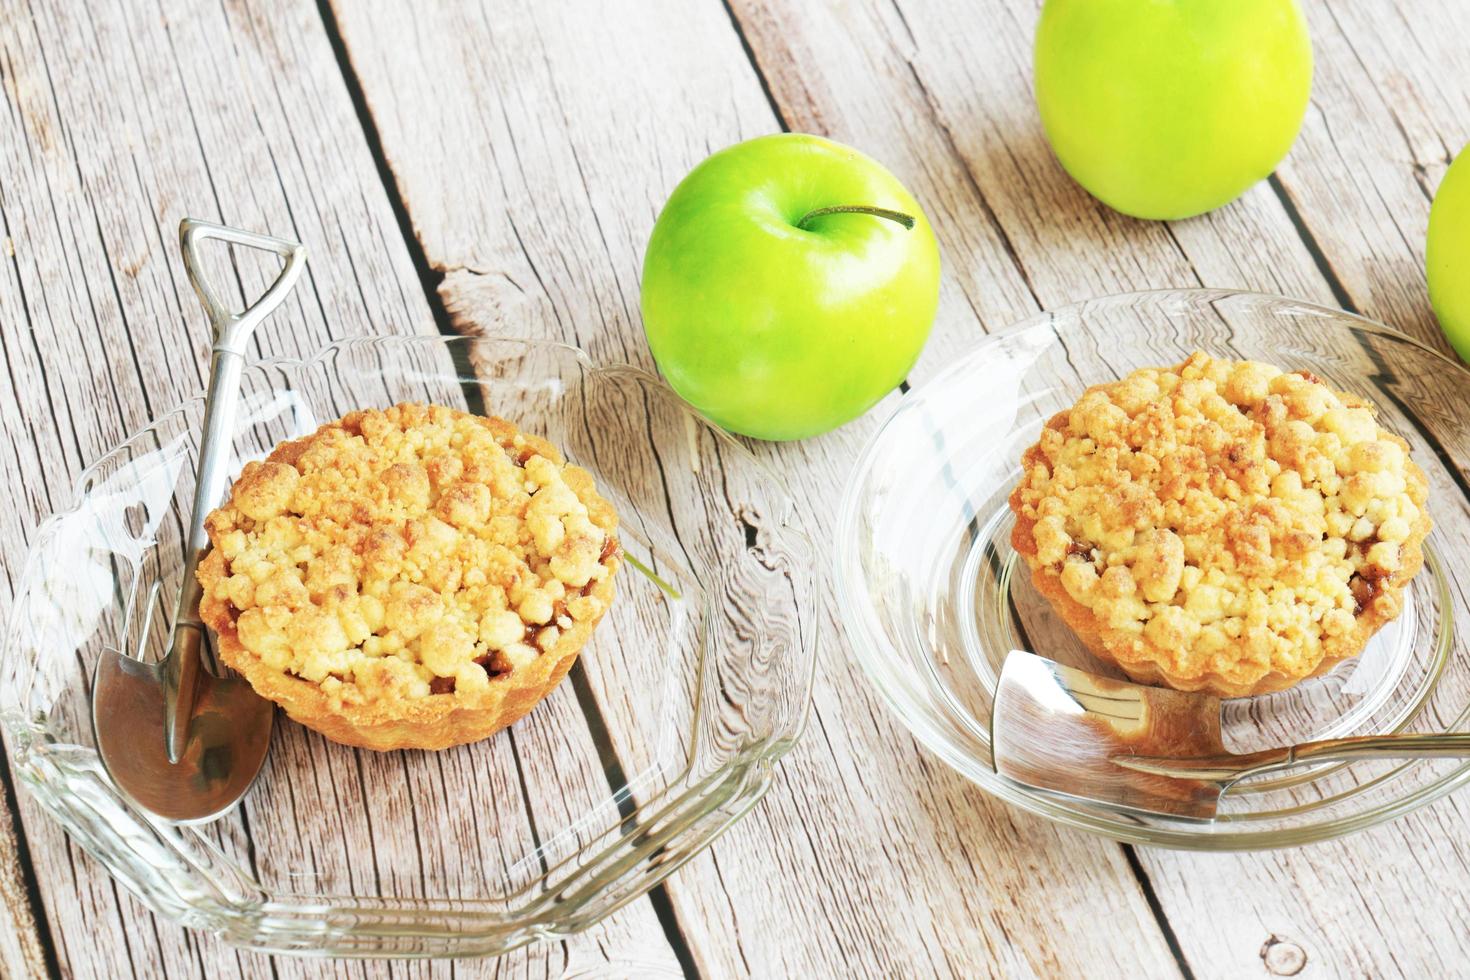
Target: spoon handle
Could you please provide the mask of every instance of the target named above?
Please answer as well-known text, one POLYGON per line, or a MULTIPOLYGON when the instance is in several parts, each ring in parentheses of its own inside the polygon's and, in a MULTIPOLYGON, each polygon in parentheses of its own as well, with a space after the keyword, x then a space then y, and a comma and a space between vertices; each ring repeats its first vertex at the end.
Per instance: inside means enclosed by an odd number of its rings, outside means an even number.
POLYGON ((180 223, 180 242, 188 277, 209 317, 213 336, 209 378, 184 566, 172 640, 164 670, 165 700, 165 734, 170 762, 177 762, 184 752, 192 710, 203 636, 198 608, 202 593, 195 571, 208 540, 203 529, 206 515, 219 501, 224 489, 246 345, 254 328, 282 303, 304 269, 306 248, 298 243, 186 218, 180 223), (236 315, 221 303, 205 275, 197 247, 206 239, 274 252, 285 260, 280 274, 260 298, 236 315))
POLYGON ((1245 778, 1321 762, 1349 762, 1367 759, 1470 758, 1470 732, 1357 736, 1317 741, 1263 750, 1251 753, 1177 758, 1120 756, 1113 759, 1116 764, 1137 771, 1178 778, 1214 781, 1227 784, 1245 778))

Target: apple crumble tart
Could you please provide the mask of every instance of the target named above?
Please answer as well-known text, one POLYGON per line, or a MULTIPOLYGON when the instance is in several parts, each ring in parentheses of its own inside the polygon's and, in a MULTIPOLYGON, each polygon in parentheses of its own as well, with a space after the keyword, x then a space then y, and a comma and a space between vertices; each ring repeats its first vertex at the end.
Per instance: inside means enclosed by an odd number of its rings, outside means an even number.
POLYGON ((1198 352, 1177 367, 1139 370, 1120 380, 1090 388, 1073 407, 1052 417, 1022 459, 1023 477, 1008 501, 1017 518, 1011 541, 1031 569, 1032 581, 1094 654, 1117 665, 1136 681, 1235 698, 1281 690, 1359 653, 1376 630, 1401 612, 1403 589, 1422 564, 1421 544, 1431 526, 1426 510, 1427 482, 1404 440, 1380 427, 1372 405, 1305 372, 1288 373, 1259 362, 1220 360, 1198 352))
POLYGON ((402 404, 386 410, 355 411, 305 437, 280 444, 265 461, 246 464, 226 503, 206 518, 212 550, 200 566, 202 619, 217 632, 222 659, 296 720, 338 742, 375 749, 440 748, 485 738, 527 713, 563 678, 613 598, 620 558, 615 515, 585 470, 566 464, 556 447, 505 422, 437 406, 402 404))

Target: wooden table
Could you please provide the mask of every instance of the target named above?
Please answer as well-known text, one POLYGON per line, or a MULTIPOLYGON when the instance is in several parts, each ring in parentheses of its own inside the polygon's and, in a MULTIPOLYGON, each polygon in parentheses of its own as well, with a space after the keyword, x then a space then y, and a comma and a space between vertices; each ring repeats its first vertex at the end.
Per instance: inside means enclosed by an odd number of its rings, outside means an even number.
MULTIPOLYGON (((1444 349, 1424 288, 1423 251, 1429 200, 1449 161, 1470 136, 1470 3, 1307 0, 1318 66, 1302 136, 1279 172, 1221 211, 1183 222, 1146 224, 1107 211, 1070 181, 1047 150, 1030 95, 1030 46, 1038 0, 689 0, 439 3, 279 0, 97 2, 3 0, 0 7, 0 403, 4 593, 7 597, 36 523, 62 505, 80 468, 202 382, 205 343, 175 248, 174 227, 185 214, 297 237, 313 249, 310 281, 259 336, 260 354, 294 354, 337 336, 537 324, 606 358, 649 364, 637 314, 641 251, 660 205, 679 178, 714 148, 782 128, 820 133, 854 144, 886 163, 923 201, 944 248, 945 275, 936 333, 910 381, 918 384, 964 343, 1038 309, 1121 290, 1205 284, 1274 291, 1360 311, 1444 349)), ((0 962, 9 976, 539 975, 649 961, 707 976, 1351 976, 1446 975, 1470 969, 1470 797, 1447 799, 1391 825, 1341 841, 1274 853, 1206 856, 1125 847, 1064 830, 993 802, 923 751, 875 699, 831 623, 807 735, 759 809, 655 893, 580 936, 480 964, 312 963, 239 952, 152 916, 37 810, 7 772, 0 801, 0 962)), ((884 406, 821 439, 758 451, 787 468, 827 530, 838 485, 884 406)))

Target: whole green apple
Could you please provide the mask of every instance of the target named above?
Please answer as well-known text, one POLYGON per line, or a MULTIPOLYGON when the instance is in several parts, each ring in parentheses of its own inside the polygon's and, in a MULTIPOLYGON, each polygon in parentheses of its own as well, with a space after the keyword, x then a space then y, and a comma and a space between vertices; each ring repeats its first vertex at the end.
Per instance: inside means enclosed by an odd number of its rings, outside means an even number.
POLYGON ((937 307, 940 259, 934 234, 914 199, 886 169, 852 148, 813 135, 781 134, 748 140, 715 153, 692 170, 676 188, 656 221, 644 259, 641 304, 647 340, 660 370, 681 397, 719 425, 742 434, 770 440, 797 439, 828 431, 862 414, 904 378, 927 339, 937 307))
POLYGON ((1273 170, 1295 141, 1309 100, 1313 56, 1304 18, 1295 0, 1045 0, 1035 41, 1035 92, 1044 129, 1063 167, 1089 192, 1118 211, 1141 218, 1174 219, 1195 215, 1226 204, 1273 170))
POLYGON ((1452 163, 1438 187, 1430 210, 1426 250, 1427 279, 1430 299, 1445 335, 1461 358, 1470 362, 1470 154, 1463 150, 1452 163))

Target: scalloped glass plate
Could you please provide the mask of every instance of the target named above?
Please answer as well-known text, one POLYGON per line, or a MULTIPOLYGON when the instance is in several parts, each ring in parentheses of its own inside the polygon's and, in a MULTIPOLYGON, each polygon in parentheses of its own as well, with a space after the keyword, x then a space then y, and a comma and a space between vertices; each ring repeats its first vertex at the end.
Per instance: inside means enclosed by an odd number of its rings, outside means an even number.
POLYGON ((840 607, 858 661, 887 702, 925 745, 992 795, 1053 820, 1129 842, 1199 849, 1267 848, 1329 838, 1379 823, 1434 800, 1470 779, 1470 764, 1458 759, 1330 765, 1239 785, 1226 793, 1212 823, 1136 815, 1023 787, 995 774, 990 756, 990 701, 1002 659, 1018 647, 1096 672, 1121 676, 1092 657, 1038 595, 1008 540, 1013 523, 1006 499, 1020 476, 1019 460, 1048 417, 1072 405, 1088 385, 1114 380, 1139 367, 1179 363, 1195 350, 1313 372, 1331 385, 1371 399, 1385 425, 1408 440, 1430 483, 1429 507, 1435 526, 1426 543, 1426 565, 1407 591, 1405 612, 1376 635, 1362 654, 1327 675, 1274 695, 1225 702, 1226 743, 1238 751, 1355 733, 1465 730, 1470 699, 1470 660, 1453 624, 1469 621, 1465 595, 1451 576, 1450 557, 1464 552, 1470 531, 1470 371, 1390 328, 1349 314, 1268 295, 1185 289, 1108 297, 1046 313, 984 339, 935 377, 911 390, 868 446, 846 493, 838 530, 836 582, 840 607))
MULTIPOLYGON (((340 342, 307 361, 266 361, 246 368, 231 469, 355 408, 422 400, 504 416, 552 441, 592 475, 619 513, 627 562, 615 601, 568 679, 528 717, 490 740, 445 751, 376 753, 333 744, 279 716, 265 771, 239 807, 208 825, 181 827, 148 818, 117 793, 94 752, 88 699, 93 664, 102 645, 137 648, 153 584, 176 596, 202 410, 200 397, 170 411, 85 471, 75 489, 73 506, 41 525, 19 586, 0 668, 0 709, 15 770, 44 809, 143 902, 167 917, 256 949, 336 955, 484 955, 583 929, 653 887, 752 807, 770 783, 773 762, 791 748, 803 725, 816 656, 817 618, 811 544, 784 484, 738 443, 694 414, 656 377, 626 366, 599 366, 575 348, 553 343, 485 338, 394 337, 340 342)), ((147 648, 158 655, 172 603, 160 602, 147 648)))

